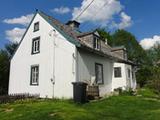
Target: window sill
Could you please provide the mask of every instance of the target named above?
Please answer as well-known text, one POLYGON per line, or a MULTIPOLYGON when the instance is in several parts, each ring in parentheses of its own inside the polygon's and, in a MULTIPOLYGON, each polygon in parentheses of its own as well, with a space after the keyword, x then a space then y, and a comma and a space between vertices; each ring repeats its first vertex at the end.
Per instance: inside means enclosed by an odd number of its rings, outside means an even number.
POLYGON ((38 28, 37 30, 33 30, 33 32, 36 32, 40 30, 38 28))
POLYGON ((36 53, 32 52, 31 55, 39 54, 40 52, 41 51, 37 52, 34 52, 36 53))
POLYGON ((40 84, 36 83, 38 84, 30 84, 30 86, 38 86, 40 84))

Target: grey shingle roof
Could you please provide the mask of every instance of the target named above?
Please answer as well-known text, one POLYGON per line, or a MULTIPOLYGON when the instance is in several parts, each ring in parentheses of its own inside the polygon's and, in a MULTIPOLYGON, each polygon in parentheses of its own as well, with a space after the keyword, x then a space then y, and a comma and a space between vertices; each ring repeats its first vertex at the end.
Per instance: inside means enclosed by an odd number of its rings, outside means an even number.
POLYGON ((72 41, 70 42, 75 42, 80 46, 77 46, 93 52, 97 54, 109 57, 117 61, 122 62, 129 64, 134 64, 130 61, 127 61, 119 57, 120 56, 112 52, 113 49, 108 45, 107 45, 103 42, 102 41, 101 50, 96 50, 87 43, 81 39, 79 38, 86 35, 91 34, 96 31, 86 32, 84 33, 80 32, 65 24, 64 24, 58 20, 44 13, 45 12, 38 11, 39 14, 44 18, 52 25, 58 29, 60 30, 58 31, 63 33, 62 34, 68 39, 72 41))

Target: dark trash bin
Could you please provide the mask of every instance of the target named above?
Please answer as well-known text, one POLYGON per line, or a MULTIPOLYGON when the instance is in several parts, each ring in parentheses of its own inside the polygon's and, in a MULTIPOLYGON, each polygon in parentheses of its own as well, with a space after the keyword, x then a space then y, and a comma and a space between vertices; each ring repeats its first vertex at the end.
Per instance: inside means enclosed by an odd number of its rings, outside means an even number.
POLYGON ((79 103, 86 103, 87 101, 86 92, 86 88, 87 84, 83 82, 72 82, 73 86, 73 96, 74 102, 79 103))

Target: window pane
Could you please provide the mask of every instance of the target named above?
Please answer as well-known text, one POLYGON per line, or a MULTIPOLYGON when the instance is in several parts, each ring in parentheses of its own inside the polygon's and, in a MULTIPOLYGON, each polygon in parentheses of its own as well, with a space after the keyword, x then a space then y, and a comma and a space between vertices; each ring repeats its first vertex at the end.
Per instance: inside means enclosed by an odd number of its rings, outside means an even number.
POLYGON ((32 66, 31 69, 31 85, 38 85, 38 81, 39 73, 39 66, 32 66))
POLYGON ((37 42, 37 51, 39 51, 39 39, 37 42))
POLYGON ((101 40, 97 39, 97 49, 100 49, 100 41, 101 40))
POLYGON ((98 37, 94 36, 93 41, 93 46, 94 48, 99 50, 100 48, 100 39, 98 37))
POLYGON ((39 30, 39 22, 38 22, 34 24, 34 32, 39 30))
POLYGON ((128 78, 130 78, 130 69, 128 69, 128 78))
POLYGON ((95 70, 96 74, 95 72, 96 76, 96 82, 100 84, 103 83, 103 68, 102 64, 96 64, 95 66, 95 70))
POLYGON ((96 48, 96 41, 97 43, 96 38, 95 36, 93 40, 94 40, 93 43, 94 41, 93 47, 96 48))
POLYGON ((35 54, 40 52, 40 37, 33 39, 32 44, 32 54, 35 54))
POLYGON ((35 41, 34 44, 34 52, 37 52, 37 41, 35 41))
POLYGON ((114 70, 114 77, 121 77, 122 76, 121 73, 121 67, 115 67, 114 70))

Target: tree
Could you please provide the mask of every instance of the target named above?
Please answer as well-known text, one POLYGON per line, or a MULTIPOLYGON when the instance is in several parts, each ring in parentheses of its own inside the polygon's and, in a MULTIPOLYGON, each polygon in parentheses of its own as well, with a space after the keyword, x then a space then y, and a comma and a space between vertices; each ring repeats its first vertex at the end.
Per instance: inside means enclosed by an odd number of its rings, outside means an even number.
POLYGON ((148 64, 148 59, 146 53, 143 48, 139 45, 139 43, 136 39, 134 35, 127 31, 123 30, 117 30, 112 36, 112 41, 111 45, 112 47, 117 46, 123 46, 127 49, 128 59, 133 61, 138 64, 148 64))
POLYGON ((12 56, 13 55, 16 48, 18 44, 17 43, 13 43, 11 44, 7 44, 4 49, 0 50, 0 94, 7 94, 8 90, 9 74, 10 64, 10 60, 12 56))
POLYGON ((148 52, 148 56, 149 56, 151 60, 152 58, 153 65, 156 65, 159 61, 160 63, 160 43, 158 43, 152 47, 148 52))
POLYGON ((118 30, 111 34, 103 29, 98 29, 98 31, 101 37, 109 39, 108 40, 108 44, 113 47, 119 46, 123 46, 127 49, 128 59, 131 60, 139 65, 139 69, 136 76, 137 76, 137 82, 141 85, 139 86, 143 86, 149 81, 152 74, 151 69, 152 64, 152 60, 143 48, 141 47, 136 39, 136 37, 131 33, 127 31, 123 30, 118 30))
POLYGON ((110 45, 111 45, 112 39, 112 34, 111 36, 110 32, 106 31, 105 28, 101 28, 97 29, 98 32, 103 39, 107 39, 107 43, 110 45))

